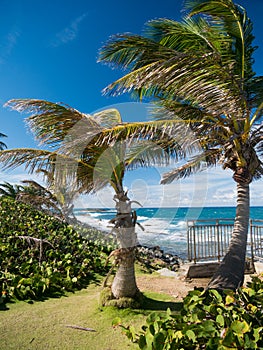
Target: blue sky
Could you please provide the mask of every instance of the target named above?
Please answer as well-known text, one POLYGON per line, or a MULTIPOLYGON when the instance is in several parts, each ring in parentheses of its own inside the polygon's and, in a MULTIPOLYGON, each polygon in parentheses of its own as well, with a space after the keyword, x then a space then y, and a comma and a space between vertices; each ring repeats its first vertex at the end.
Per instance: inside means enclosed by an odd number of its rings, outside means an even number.
MULTIPOLYGON (((103 45, 112 34, 128 32, 140 34, 145 22, 155 18, 165 17, 179 20, 182 15, 182 0, 165 0, 161 1, 151 0, 135 0, 126 2, 119 0, 110 1, 68 0, 0 0, 0 108, 1 124, 0 131, 9 136, 5 141, 9 148, 24 147, 36 147, 33 137, 26 128, 23 120, 24 116, 2 107, 7 100, 14 98, 37 98, 57 102, 63 102, 83 112, 89 113, 116 104, 121 109, 123 120, 132 121, 144 118, 144 109, 131 102, 128 95, 115 98, 104 97, 101 93, 102 88, 123 74, 120 70, 113 70, 107 66, 97 62, 99 48, 103 45)), ((144 206, 235 205, 235 186, 230 173, 216 169, 212 173, 208 172, 165 187, 158 184, 162 170, 155 169, 150 172, 139 170, 126 176, 126 185, 132 189, 131 194, 143 202, 144 206)), ((263 75, 263 45, 262 41, 263 25, 262 19, 263 7, 263 0, 243 0, 238 2, 245 6, 254 24, 255 44, 260 46, 255 55, 255 68, 258 75, 263 75)), ((0 171, 0 181, 18 182, 29 177, 19 169, 13 173, 0 171)), ((262 181, 252 184, 252 205, 261 205, 263 197, 260 192, 262 181)), ((108 189, 101 194, 89 199, 89 205, 104 206, 111 194, 108 189)))

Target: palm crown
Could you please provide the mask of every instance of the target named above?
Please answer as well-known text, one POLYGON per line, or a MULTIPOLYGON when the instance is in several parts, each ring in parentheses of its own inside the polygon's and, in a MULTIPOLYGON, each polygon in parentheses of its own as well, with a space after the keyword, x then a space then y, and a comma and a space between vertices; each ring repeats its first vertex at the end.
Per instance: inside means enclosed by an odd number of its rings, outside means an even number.
POLYGON ((168 121, 164 128, 162 122, 123 123, 119 112, 115 109, 104 110, 91 115, 82 113, 66 105, 42 100, 24 99, 9 100, 6 105, 13 109, 31 114, 26 121, 40 143, 52 147, 48 149, 17 149, 5 150, 0 153, 0 160, 5 168, 13 168, 24 164, 30 172, 41 171, 44 176, 46 174, 57 182, 58 187, 65 182, 67 177, 69 182, 74 178, 75 190, 84 193, 94 192, 110 183, 116 192, 122 185, 125 169, 133 169, 139 166, 167 165, 171 158, 183 158, 186 152, 191 153, 196 147, 192 139, 184 140, 188 128, 175 139, 174 135, 177 126, 173 126, 172 121, 168 121))
POLYGON ((184 165, 165 175, 163 182, 167 183, 196 171, 200 169, 201 163, 205 162, 209 167, 220 163, 234 171, 234 179, 238 182, 249 182, 260 177, 263 173, 261 158, 262 154, 262 126, 256 125, 262 116, 263 88, 263 77, 254 76, 252 55, 255 49, 253 45, 252 24, 246 13, 245 9, 229 0, 189 0, 184 2, 186 9, 192 9, 182 22, 161 19, 148 22, 143 36, 126 34, 113 36, 100 51, 100 60, 111 64, 128 68, 130 72, 106 88, 103 92, 115 95, 128 91, 140 98, 153 98, 159 107, 156 117, 166 122, 167 118, 175 122, 188 123, 202 146, 203 152, 193 157, 184 165))

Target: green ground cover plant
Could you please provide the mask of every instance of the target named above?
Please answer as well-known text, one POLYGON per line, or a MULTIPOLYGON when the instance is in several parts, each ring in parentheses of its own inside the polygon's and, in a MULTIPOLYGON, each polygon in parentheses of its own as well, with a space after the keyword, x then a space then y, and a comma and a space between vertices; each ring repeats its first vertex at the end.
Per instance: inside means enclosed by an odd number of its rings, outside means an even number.
POLYGON ((137 344, 139 348, 145 350, 200 349, 217 349, 221 350, 226 349, 263 349, 263 319, 262 315, 263 307, 263 281, 258 277, 253 277, 251 282, 249 282, 247 287, 241 288, 235 293, 229 290, 220 293, 216 290, 206 290, 196 289, 192 291, 184 298, 183 305, 179 313, 172 313, 169 309, 164 315, 157 312, 150 315, 147 319, 140 332, 135 331, 134 327, 128 326, 129 327, 121 326, 129 339, 137 344))
POLYGON ((44 214, 23 203, 7 198, 0 198, 0 205, 0 289, 1 303, 14 298, 20 300, 37 299, 62 294, 66 291, 72 291, 86 287, 97 273, 103 274, 106 272, 105 261, 112 248, 110 244, 101 240, 99 231, 91 229, 85 229, 81 234, 74 229, 74 227, 59 221, 53 217, 44 214))

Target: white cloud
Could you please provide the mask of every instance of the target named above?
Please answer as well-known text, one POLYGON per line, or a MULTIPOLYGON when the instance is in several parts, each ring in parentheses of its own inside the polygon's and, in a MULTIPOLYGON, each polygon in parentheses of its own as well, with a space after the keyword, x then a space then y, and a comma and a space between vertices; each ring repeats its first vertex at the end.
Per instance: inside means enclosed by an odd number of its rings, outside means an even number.
POLYGON ((0 183, 7 182, 8 182, 12 184, 19 184, 21 181, 26 180, 33 180, 38 182, 41 184, 43 183, 43 179, 42 176, 35 174, 30 174, 19 172, 6 172, 0 171, 0 183))
MULTIPOLYGON (((236 206, 236 184, 232 178, 232 171, 223 171, 219 167, 173 183, 169 185, 159 185, 159 178, 154 179, 145 177, 134 179, 129 186, 129 197, 134 200, 138 201, 143 207, 183 207, 236 206)), ((98 208, 112 208, 115 204, 113 200, 114 192, 110 187, 107 187, 93 195, 80 196, 76 201, 75 206, 85 208, 89 207, 98 208)), ((18 184, 21 180, 32 179, 41 183, 42 178, 34 174, 30 175, 23 172, 12 173, 0 172, 0 183, 5 181, 18 184)), ((252 183, 250 187, 251 205, 256 206, 261 206, 263 202, 262 179, 252 183)))
POLYGON ((15 46, 17 42, 17 40, 20 35, 19 31, 15 30, 13 30, 6 35, 6 37, 1 46, 1 50, 0 62, 1 64, 5 63, 5 62, 11 54, 13 49, 15 46))
POLYGON ((55 39, 52 42, 52 46, 57 47, 61 45, 65 44, 74 40, 75 40, 79 32, 79 28, 82 21, 86 18, 88 14, 86 13, 85 13, 71 21, 71 23, 66 27, 55 35, 55 39))

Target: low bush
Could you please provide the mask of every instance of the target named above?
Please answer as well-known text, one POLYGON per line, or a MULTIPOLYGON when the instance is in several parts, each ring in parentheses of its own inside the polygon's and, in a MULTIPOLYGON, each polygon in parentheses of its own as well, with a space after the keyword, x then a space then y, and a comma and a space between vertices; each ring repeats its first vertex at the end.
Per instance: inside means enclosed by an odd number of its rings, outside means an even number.
POLYGON ((230 291, 226 291, 222 294, 215 290, 208 290, 196 289, 190 292, 184 299, 181 311, 177 314, 173 314, 168 310, 166 314, 154 313, 150 315, 139 333, 135 331, 134 327, 129 327, 121 326, 125 333, 133 342, 137 343, 140 349, 146 350, 201 349, 213 350, 234 349, 263 349, 263 283, 261 279, 257 277, 253 277, 252 282, 248 283, 248 287, 239 289, 237 293, 230 291))
MULTIPOLYGON (((105 261, 112 248, 110 244, 94 238, 97 230, 85 229, 81 234, 68 224, 61 222, 34 209, 27 205, 8 198, 0 198, 0 292, 2 296, 0 302, 11 298, 24 299, 37 299, 66 291, 71 291, 86 287, 96 273, 105 273, 105 261)), ((98 237, 103 236, 98 233, 98 237)))

